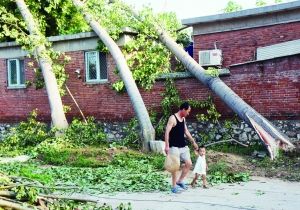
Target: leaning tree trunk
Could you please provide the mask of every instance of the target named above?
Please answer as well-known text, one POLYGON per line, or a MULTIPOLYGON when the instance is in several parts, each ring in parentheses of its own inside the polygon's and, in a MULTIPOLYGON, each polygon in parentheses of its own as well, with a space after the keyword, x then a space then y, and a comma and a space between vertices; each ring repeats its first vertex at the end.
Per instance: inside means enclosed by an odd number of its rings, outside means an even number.
MULTIPOLYGON (((39 45, 35 46, 35 56, 41 68, 43 76, 45 83, 47 93, 50 106, 52 123, 54 126, 60 129, 64 129, 68 127, 68 123, 64 114, 62 101, 60 96, 56 79, 53 71, 52 70, 52 61, 50 57, 46 54, 46 48, 44 44, 39 43, 39 45)), ((36 37, 36 41, 41 38, 45 39, 45 37, 42 37, 37 25, 36 25, 33 17, 26 5, 24 0, 15 0, 16 3, 27 25, 27 29, 32 37, 36 37)))
POLYGON ((272 159, 276 156, 279 146, 284 149, 293 149, 294 145, 289 141, 288 137, 278 131, 270 122, 257 112, 244 101, 233 91, 219 78, 210 76, 206 74, 204 69, 179 45, 162 29, 156 24, 155 28, 159 36, 159 40, 178 58, 193 75, 205 85, 209 88, 217 95, 242 119, 255 129, 261 139, 267 147, 268 150, 272 159))
POLYGON ((128 67, 126 60, 123 54, 117 45, 114 41, 109 35, 104 28, 102 28, 100 24, 84 9, 84 5, 81 1, 77 0, 72 0, 76 8, 80 9, 85 19, 96 33, 103 42, 107 48, 108 48, 114 59, 118 68, 121 78, 125 85, 128 94, 131 100, 141 128, 141 132, 143 140, 143 148, 145 151, 149 151, 149 142, 155 139, 155 132, 153 127, 148 113, 141 96, 137 87, 135 83, 131 72, 128 67))

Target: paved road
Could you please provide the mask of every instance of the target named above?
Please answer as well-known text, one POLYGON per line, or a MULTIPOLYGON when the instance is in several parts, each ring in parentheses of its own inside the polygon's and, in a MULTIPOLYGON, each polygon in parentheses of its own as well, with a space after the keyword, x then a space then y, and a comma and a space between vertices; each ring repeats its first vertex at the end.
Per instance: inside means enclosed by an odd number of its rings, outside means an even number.
POLYGON ((213 210, 224 210, 247 209, 251 210, 255 209, 280 210, 296 210, 300 209, 300 182, 288 182, 275 179, 271 179, 259 177, 252 177, 252 181, 246 183, 236 184, 223 184, 206 189, 203 189, 199 187, 195 189, 189 189, 179 194, 161 193, 118 193, 114 195, 103 195, 97 196, 100 202, 105 202, 112 205, 115 207, 122 202, 125 203, 130 202, 134 210, 192 210, 196 209, 213 210))

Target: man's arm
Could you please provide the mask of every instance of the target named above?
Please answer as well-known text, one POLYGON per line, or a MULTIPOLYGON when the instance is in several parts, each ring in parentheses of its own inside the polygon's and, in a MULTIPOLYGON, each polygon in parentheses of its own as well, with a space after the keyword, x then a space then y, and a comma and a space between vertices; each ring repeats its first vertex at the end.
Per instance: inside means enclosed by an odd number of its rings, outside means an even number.
POLYGON ((165 130, 165 151, 167 155, 169 151, 169 134, 173 126, 174 126, 176 122, 174 116, 170 116, 165 130))
POLYGON ((198 146, 195 140, 190 133, 185 123, 185 131, 184 132, 187 137, 192 144, 195 150, 198 150, 198 146))

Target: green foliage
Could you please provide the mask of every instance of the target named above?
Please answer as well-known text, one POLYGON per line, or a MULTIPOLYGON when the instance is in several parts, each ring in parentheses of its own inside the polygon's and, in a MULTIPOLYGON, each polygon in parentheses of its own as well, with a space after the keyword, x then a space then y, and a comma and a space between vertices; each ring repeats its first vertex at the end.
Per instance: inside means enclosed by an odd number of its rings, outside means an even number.
POLYGON ((39 154, 38 158, 47 164, 55 165, 59 165, 79 167, 102 167, 109 165, 112 159, 112 154, 102 148, 84 147, 86 148, 72 148, 68 145, 70 147, 63 147, 59 148, 55 147, 43 147, 39 150, 39 154))
POLYGON ((224 9, 224 13, 227 13, 234 12, 242 10, 242 6, 234 1, 232 0, 228 1, 228 2, 225 8, 224 9))
POLYGON ((130 146, 130 148, 140 148, 141 144, 141 140, 138 129, 138 120, 136 118, 132 118, 128 123, 127 127, 125 128, 125 132, 127 133, 126 137, 120 142, 122 146, 130 146))
POLYGON ((211 67, 209 67, 206 71, 205 69, 205 74, 210 76, 213 77, 218 77, 219 75, 219 70, 215 68, 211 67))
MULTIPOLYGON (((62 149, 70 149, 81 146, 96 145, 106 145, 106 136, 103 131, 102 127, 95 123, 93 118, 88 118, 86 123, 76 119, 73 120, 69 127, 65 130, 64 135, 55 137, 55 133, 58 132, 55 128, 49 130, 45 123, 37 121, 37 111, 35 110, 31 112, 28 118, 25 122, 22 122, 15 127, 12 127, 5 135, 4 139, 1 143, 1 153, 7 155, 15 155, 27 153, 36 156, 38 152, 41 155, 49 155, 49 160, 54 155, 58 155, 58 151, 62 149)), ((68 158, 68 152, 60 155, 61 163, 68 158)), ((85 160, 81 160, 84 162, 85 160)))
POLYGON ((268 4, 263 0, 256 0, 256 6, 258 7, 265 6, 268 4))
MULTIPOLYGON (((119 39, 121 34, 123 33, 123 29, 129 26, 132 33, 137 35, 132 36, 132 40, 123 46, 122 51, 127 60, 127 63, 132 72, 132 76, 138 85, 147 90, 151 89, 157 76, 161 73, 168 72, 170 68, 170 59, 171 53, 162 44, 157 41, 158 36, 153 28, 158 21, 161 27, 163 27, 170 32, 173 37, 178 40, 179 43, 186 44, 189 42, 189 35, 184 31, 178 33, 175 31, 181 27, 181 25, 174 13, 163 13, 155 16, 150 8, 144 8, 135 18, 132 13, 132 9, 120 1, 112 1, 108 5, 106 1, 91 0, 87 2, 87 11, 92 14, 109 33, 111 37, 115 40, 119 39)), ((119 80, 112 85, 113 89, 119 92, 123 92, 125 87, 123 81, 119 80)), ((101 42, 98 47, 102 50, 106 50, 106 49, 101 42)))
POLYGON ((196 115, 197 120, 201 122, 205 122, 210 121, 214 123, 217 123, 219 118, 221 117, 221 115, 217 110, 215 105, 213 102, 211 97, 209 96, 207 100, 199 101, 190 101, 191 106, 195 108, 199 108, 200 109, 205 110, 204 113, 200 113, 196 115))
POLYGON ((163 96, 163 100, 161 101, 162 111, 162 116, 160 120, 158 122, 156 126, 156 135, 158 136, 162 136, 164 132, 164 129, 168 120, 168 119, 172 113, 172 112, 176 106, 177 109, 182 101, 179 96, 178 90, 176 88, 174 80, 168 79, 165 81, 165 88, 166 86, 165 92, 161 95, 163 96))
POLYGON ((229 172, 228 166, 223 162, 219 162, 209 166, 208 176, 207 176, 209 183, 214 184, 226 183, 243 182, 249 181, 250 177, 249 173, 245 172, 241 172, 237 173, 229 172))
MULTIPOLYGON (((63 95, 65 94, 64 85, 68 77, 65 72, 64 68, 65 64, 69 61, 68 57, 51 49, 51 44, 47 41, 45 33, 46 27, 48 26, 46 19, 48 17, 44 12, 42 5, 44 5, 46 1, 39 2, 38 4, 34 1, 26 1, 27 4, 32 14, 34 19, 37 27, 32 33, 33 34, 28 34, 25 24, 17 9, 13 6, 11 11, 3 6, 0 7, 0 18, 2 23, 0 27, 0 39, 6 39, 10 38, 14 40, 21 45, 23 49, 29 51, 29 56, 36 55, 35 49, 40 46, 44 45, 47 49, 41 52, 39 56, 49 61, 52 65, 52 70, 55 75, 60 94, 63 95)), ((33 82, 37 89, 44 87, 44 81, 41 76, 41 72, 38 70, 34 70, 36 73, 36 77, 33 82)), ((9 2, 5 2, 6 4, 9 2)), ((28 80, 26 83, 28 84, 28 80)))
POLYGON ((38 198, 37 198, 39 191, 38 189, 34 187, 31 187, 23 186, 22 185, 14 188, 13 189, 13 190, 16 194, 16 198, 19 200, 25 201, 29 201, 30 203, 34 203, 36 202, 38 198))
POLYGON ((55 185, 55 183, 59 183, 61 185, 67 185, 72 184, 72 186, 79 186, 83 191, 90 192, 98 192, 96 193, 127 191, 125 192, 158 191, 164 191, 168 189, 169 185, 164 174, 161 172, 157 171, 156 166, 152 164, 153 157, 141 154, 130 153, 122 155, 122 154, 116 156, 110 165, 104 167, 96 168, 85 167, 81 168, 75 167, 43 167, 42 165, 29 163, 15 164, 0 164, 0 171, 10 175, 26 177, 40 182, 47 185, 55 185))
POLYGON ((132 210, 132 208, 131 203, 126 203, 128 204, 121 203, 115 208, 112 207, 112 206, 105 203, 100 206, 97 202, 97 204, 89 202, 84 202, 86 203, 81 202, 71 201, 65 201, 61 200, 58 202, 51 203, 47 206, 49 209, 50 210, 56 210, 61 209, 66 210, 81 209, 86 210, 90 209, 97 210, 115 210, 113 209, 120 210, 132 210))
POLYGON ((96 124, 94 118, 90 117, 88 118, 87 119, 87 123, 81 121, 77 119, 74 119, 65 132, 65 136, 64 138, 68 140, 72 143, 79 146, 90 145, 98 145, 102 143, 105 143, 106 136, 103 131, 103 130, 100 126, 96 124))
POLYGON ((30 114, 26 122, 21 122, 18 126, 14 127, 13 126, 5 137, 2 143, 3 146, 8 148, 9 149, 16 149, 28 147, 35 146, 42 142, 51 136, 52 135, 48 133, 46 124, 37 121, 37 110, 33 110, 30 114))

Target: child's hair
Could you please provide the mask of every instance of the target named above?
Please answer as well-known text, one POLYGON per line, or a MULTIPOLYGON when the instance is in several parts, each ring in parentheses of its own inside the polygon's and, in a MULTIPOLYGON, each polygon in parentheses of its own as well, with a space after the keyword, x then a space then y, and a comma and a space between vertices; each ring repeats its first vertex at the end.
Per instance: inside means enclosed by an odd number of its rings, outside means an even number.
POLYGON ((205 148, 204 149, 206 148, 205 145, 199 145, 198 150, 199 152, 201 148, 205 148))

